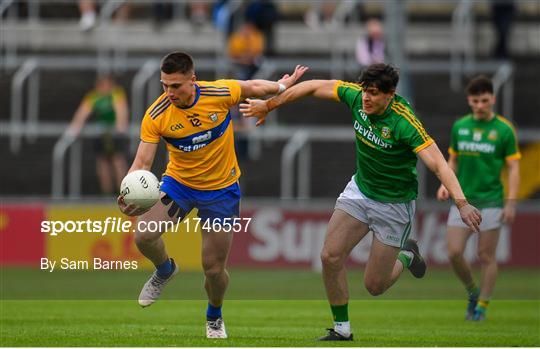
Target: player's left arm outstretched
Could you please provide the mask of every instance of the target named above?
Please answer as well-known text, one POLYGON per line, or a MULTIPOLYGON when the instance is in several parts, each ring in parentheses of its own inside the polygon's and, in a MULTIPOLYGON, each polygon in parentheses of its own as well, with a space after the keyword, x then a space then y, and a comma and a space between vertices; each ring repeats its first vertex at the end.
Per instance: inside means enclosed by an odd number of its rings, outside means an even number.
POLYGON ((292 74, 285 74, 281 79, 276 82, 265 80, 256 79, 254 80, 239 80, 241 91, 241 101, 247 98, 262 97, 270 95, 275 95, 283 92, 294 85, 296 81, 309 69, 306 67, 298 64, 292 74))
POLYGON ((267 114, 280 106, 304 97, 312 95, 317 98, 335 100, 334 90, 337 80, 310 80, 308 81, 304 81, 292 87, 279 95, 267 100, 247 99, 245 103, 240 104, 240 112, 246 117, 258 117, 257 126, 264 124, 267 114))
POLYGON ((448 190, 449 194, 454 200, 462 219, 473 231, 478 232, 479 230, 479 226, 482 220, 479 210, 467 202, 464 194, 457 178, 454 172, 448 164, 435 142, 421 150, 417 154, 419 157, 425 164, 439 179, 444 187, 448 190))

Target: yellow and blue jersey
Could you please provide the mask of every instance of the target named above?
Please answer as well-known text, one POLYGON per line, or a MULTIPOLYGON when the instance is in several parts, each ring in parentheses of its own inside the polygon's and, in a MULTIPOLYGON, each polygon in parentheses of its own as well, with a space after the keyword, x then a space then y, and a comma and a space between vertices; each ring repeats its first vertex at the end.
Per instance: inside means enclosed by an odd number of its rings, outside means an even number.
POLYGON ((236 80, 218 80, 216 81, 198 81, 195 86, 196 92, 195 100, 190 106, 183 108, 177 107, 172 104, 164 93, 149 107, 144 116, 141 128, 141 140, 150 143, 159 143, 160 137, 165 140, 169 154, 169 161, 165 174, 173 178, 188 187, 200 190, 215 190, 227 187, 235 183, 241 174, 236 157, 234 146, 233 126, 229 109, 240 101, 241 93, 240 83, 236 80))

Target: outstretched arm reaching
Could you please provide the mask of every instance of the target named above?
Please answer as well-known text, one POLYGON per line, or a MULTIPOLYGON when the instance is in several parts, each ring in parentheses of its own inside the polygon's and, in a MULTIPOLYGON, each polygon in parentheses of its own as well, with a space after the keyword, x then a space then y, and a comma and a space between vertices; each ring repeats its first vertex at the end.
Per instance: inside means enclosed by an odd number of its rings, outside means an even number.
POLYGON ((305 66, 297 65, 294 72, 291 75, 287 74, 283 76, 283 78, 276 82, 265 80, 249 80, 245 81, 239 80, 241 91, 241 99, 252 97, 262 97, 270 95, 274 95, 280 93, 294 85, 299 78, 309 69, 305 66))
POLYGON ((247 99, 245 103, 240 104, 240 112, 246 117, 257 117, 258 119, 256 125, 258 126, 264 123, 267 114, 272 110, 277 108, 282 105, 307 96, 311 95, 318 98, 334 100, 334 88, 337 81, 335 80, 308 80, 300 83, 288 89, 284 93, 267 100, 261 100, 247 99))

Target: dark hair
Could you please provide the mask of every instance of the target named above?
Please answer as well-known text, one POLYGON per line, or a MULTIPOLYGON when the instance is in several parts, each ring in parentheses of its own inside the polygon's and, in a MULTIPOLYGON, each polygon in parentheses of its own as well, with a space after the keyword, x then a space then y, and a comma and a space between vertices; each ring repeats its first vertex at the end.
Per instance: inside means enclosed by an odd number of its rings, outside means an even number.
POLYGON ((112 73, 99 73, 96 78, 96 82, 99 82, 105 80, 109 80, 113 82, 115 82, 116 78, 115 77, 112 73))
POLYGON ((467 86, 466 91, 467 95, 479 95, 484 93, 488 93, 493 94, 494 90, 492 81, 484 75, 479 75, 471 80, 467 86))
POLYGON ((177 73, 186 74, 190 73, 194 71, 194 65, 191 56, 185 53, 181 52, 172 52, 167 55, 162 59, 160 68, 163 73, 170 74, 177 73))
POLYGON ((396 68, 390 65, 382 63, 377 63, 369 66, 363 70, 358 80, 358 81, 362 86, 364 88, 373 87, 377 88, 384 93, 388 93, 396 89, 399 79, 399 74, 396 68))

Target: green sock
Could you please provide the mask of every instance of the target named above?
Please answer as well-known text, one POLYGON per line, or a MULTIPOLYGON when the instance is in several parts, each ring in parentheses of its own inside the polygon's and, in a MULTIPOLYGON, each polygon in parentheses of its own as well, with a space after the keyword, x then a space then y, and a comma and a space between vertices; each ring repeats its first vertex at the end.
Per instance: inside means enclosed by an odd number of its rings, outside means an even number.
POLYGON ((478 287, 473 283, 470 285, 466 286, 466 289, 468 294, 470 298, 478 298, 478 296, 480 292, 478 287))
POLYGON ((479 312, 485 313, 486 310, 489 305, 489 300, 479 300, 477 306, 476 311, 481 311, 479 312))
POLYGON ((410 265, 412 261, 413 257, 412 258, 412 253, 408 251, 400 251, 397 258, 402 264, 404 268, 408 268, 410 265))
POLYGON ((343 305, 331 305, 331 309, 333 316, 333 321, 336 322, 345 322, 349 321, 348 312, 348 303, 347 303, 343 305))

